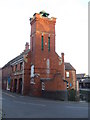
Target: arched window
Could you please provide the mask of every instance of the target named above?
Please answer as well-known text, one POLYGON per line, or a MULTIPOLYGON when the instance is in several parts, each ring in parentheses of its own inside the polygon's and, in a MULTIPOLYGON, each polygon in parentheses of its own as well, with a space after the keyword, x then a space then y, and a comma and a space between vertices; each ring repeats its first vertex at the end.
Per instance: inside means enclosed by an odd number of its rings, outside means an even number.
POLYGON ((50 51, 50 37, 48 37, 48 51, 50 51))
POLYGON ((31 68, 31 77, 34 77, 34 65, 32 65, 31 68))

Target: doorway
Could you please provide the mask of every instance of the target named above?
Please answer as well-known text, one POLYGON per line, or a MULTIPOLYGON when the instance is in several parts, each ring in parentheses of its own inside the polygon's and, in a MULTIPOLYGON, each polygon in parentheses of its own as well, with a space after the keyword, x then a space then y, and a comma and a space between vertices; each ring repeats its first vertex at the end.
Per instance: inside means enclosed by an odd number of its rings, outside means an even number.
POLYGON ((19 81, 19 93, 22 94, 22 78, 20 78, 19 81))
POLYGON ((18 91, 17 90, 17 79, 15 79, 14 88, 14 92, 18 91))

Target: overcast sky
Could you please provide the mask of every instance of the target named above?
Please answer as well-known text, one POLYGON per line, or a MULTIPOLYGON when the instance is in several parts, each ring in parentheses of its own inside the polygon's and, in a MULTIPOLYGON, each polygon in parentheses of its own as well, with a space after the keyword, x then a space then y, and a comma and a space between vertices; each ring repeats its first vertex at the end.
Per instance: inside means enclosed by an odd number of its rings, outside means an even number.
POLYGON ((65 56, 65 62, 70 62, 76 70, 77 73, 84 73, 88 74, 88 0, 0 0, 0 67, 4 66, 8 61, 12 59, 18 55, 24 50, 25 44, 27 42, 31 43, 30 42, 30 25, 29 18, 33 16, 34 13, 38 13, 42 10, 44 10, 49 13, 51 17, 55 17, 57 18, 56 23, 56 51, 61 57, 61 52, 64 52, 65 56))

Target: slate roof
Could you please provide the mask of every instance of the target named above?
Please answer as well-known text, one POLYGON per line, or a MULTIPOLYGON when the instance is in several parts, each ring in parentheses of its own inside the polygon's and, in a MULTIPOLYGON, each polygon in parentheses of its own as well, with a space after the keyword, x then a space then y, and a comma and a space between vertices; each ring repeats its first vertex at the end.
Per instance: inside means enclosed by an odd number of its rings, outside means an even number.
POLYGON ((26 54, 31 50, 29 48, 27 51, 23 52, 19 55, 10 61, 10 63, 12 63, 24 57, 22 56, 26 54))
POLYGON ((69 63, 65 63, 67 62, 63 63, 65 64, 65 70, 74 70, 75 72, 75 68, 69 63))
POLYGON ((26 54, 31 50, 29 48, 28 50, 23 52, 19 55, 13 59, 11 60, 6 64, 2 67, 2 69, 8 66, 12 63, 24 57, 22 56, 26 54))

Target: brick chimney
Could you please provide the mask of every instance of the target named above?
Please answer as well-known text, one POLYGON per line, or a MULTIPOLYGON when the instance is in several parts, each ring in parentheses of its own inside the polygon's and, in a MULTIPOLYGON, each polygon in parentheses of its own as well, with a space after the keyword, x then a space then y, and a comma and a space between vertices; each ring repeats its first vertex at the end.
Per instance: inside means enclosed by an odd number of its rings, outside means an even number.
POLYGON ((26 52, 29 48, 29 44, 30 43, 26 42, 25 46, 25 50, 26 52))
POLYGON ((62 62, 64 62, 64 53, 61 53, 62 58, 62 62))

